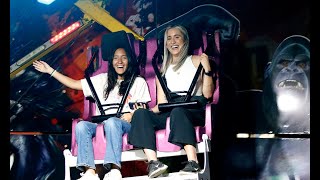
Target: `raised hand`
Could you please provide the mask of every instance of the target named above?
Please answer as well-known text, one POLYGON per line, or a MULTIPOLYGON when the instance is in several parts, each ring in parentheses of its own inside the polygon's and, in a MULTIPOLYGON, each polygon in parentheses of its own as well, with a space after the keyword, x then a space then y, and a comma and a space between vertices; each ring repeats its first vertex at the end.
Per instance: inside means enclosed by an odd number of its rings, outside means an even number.
POLYGON ((53 72, 54 70, 52 67, 45 62, 40 60, 36 61, 34 61, 33 64, 34 68, 39 71, 43 73, 47 73, 49 74, 53 72))

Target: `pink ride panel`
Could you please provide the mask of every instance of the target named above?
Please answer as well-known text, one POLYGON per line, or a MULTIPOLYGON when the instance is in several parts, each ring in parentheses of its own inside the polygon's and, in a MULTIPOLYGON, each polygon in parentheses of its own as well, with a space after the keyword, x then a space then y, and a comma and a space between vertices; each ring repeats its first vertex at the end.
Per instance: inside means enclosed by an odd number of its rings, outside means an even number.
MULTIPOLYGON (((147 53, 147 57, 146 64, 145 68, 141 68, 141 74, 146 80, 148 84, 150 93, 152 100, 149 104, 149 107, 153 108, 156 104, 156 87, 155 80, 156 76, 152 66, 152 58, 156 51, 157 47, 157 43, 156 39, 149 39, 146 41, 147 53)), ((170 118, 168 118, 167 121, 166 129, 156 131, 156 146, 158 151, 165 152, 175 152, 181 150, 180 147, 175 145, 168 142, 168 139, 170 131, 170 125, 169 127, 170 118)), ((96 136, 93 140, 94 156, 96 160, 103 160, 106 147, 107 146, 103 128, 103 124, 98 124, 96 132, 96 136)), ((206 118, 204 127, 199 126, 195 127, 196 137, 197 142, 202 142, 202 135, 207 134, 211 140, 212 129, 212 125, 211 104, 208 104, 206 108, 206 118)), ((86 99, 84 101, 84 120, 90 120, 90 116, 95 112, 95 104, 86 99)), ((78 148, 76 143, 75 134, 75 126, 81 119, 74 119, 72 123, 72 133, 71 152, 73 156, 77 156, 77 152, 78 148)), ((108 65, 107 61, 103 61, 101 55, 101 51, 99 51, 99 68, 92 74, 95 75, 107 71, 107 67, 108 65)), ((123 139, 123 152, 135 148, 128 143, 128 138, 127 134, 124 134, 123 139)), ((217 77, 216 86, 217 86, 213 96, 212 104, 217 104, 219 99, 219 82, 217 77)), ((216 32, 215 38, 218 48, 219 46, 219 36, 216 32)), ((139 52, 138 41, 134 45, 135 52, 139 52)), ((202 49, 198 49, 193 52, 198 54, 202 53, 202 49)), ((206 49, 207 42, 204 34, 203 39, 205 47, 206 49)), ((90 50, 87 57, 88 61, 91 57, 91 51, 90 50)), ((219 57, 215 57, 216 64, 219 62, 219 57)))

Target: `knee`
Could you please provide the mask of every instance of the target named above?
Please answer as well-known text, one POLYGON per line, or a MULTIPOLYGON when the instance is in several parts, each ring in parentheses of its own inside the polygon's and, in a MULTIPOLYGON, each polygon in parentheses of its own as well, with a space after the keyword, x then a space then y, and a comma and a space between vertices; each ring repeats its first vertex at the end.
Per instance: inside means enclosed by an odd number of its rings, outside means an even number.
POLYGON ((187 110, 181 107, 177 107, 173 109, 172 110, 170 114, 170 123, 171 125, 175 125, 175 124, 177 125, 181 123, 186 123, 186 120, 189 119, 185 116, 187 116, 186 111, 187 110))
POLYGON ((86 123, 88 122, 83 121, 79 121, 76 125, 75 129, 76 127, 76 133, 77 133, 81 132, 86 131, 87 127, 86 123))
POLYGON ((171 112, 171 115, 176 115, 183 114, 185 111, 185 109, 181 107, 175 107, 177 108, 173 108, 171 112))
POLYGON ((136 121, 145 121, 147 116, 149 112, 149 110, 147 109, 137 109, 134 113, 132 117, 131 124, 135 122, 136 121))
POLYGON ((108 119, 103 122, 104 126, 105 129, 109 128, 114 129, 117 125, 118 127, 119 122, 118 121, 120 120, 116 119, 118 118, 112 117, 108 119))

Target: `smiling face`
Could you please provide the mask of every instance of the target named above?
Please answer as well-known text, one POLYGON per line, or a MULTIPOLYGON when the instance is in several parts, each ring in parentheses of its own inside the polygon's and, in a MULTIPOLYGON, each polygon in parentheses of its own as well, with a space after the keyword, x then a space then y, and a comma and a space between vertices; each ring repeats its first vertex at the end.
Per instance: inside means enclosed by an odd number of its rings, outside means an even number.
POLYGON ((115 70, 118 75, 118 79, 123 79, 123 75, 126 71, 128 68, 128 58, 126 53, 124 49, 122 48, 118 48, 115 52, 113 57, 112 64, 115 70))
POLYGON ((185 43, 185 41, 182 32, 177 28, 172 28, 167 31, 166 47, 172 55, 174 57, 178 57, 180 54, 183 47, 185 43))

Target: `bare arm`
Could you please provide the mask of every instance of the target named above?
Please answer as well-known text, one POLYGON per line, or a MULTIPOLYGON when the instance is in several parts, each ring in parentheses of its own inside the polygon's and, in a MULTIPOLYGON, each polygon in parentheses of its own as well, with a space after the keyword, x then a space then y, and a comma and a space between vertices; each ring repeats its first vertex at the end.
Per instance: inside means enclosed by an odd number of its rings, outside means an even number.
POLYGON ((158 113, 160 112, 158 108, 158 104, 165 103, 169 102, 167 100, 164 92, 158 79, 159 78, 156 78, 156 82, 157 94, 157 105, 154 107, 152 109, 153 112, 158 113))
MULTIPOLYGON (((212 75, 208 75, 204 74, 203 77, 203 86, 202 84, 203 90, 203 95, 208 99, 212 97, 214 90, 215 89, 213 81, 213 77, 212 75)), ((200 63, 202 64, 204 73, 207 72, 207 73, 211 71, 211 67, 210 65, 208 56, 204 53, 200 56, 200 63)))
POLYGON ((80 80, 76 80, 62 74, 55 70, 51 67, 45 62, 40 60, 38 61, 34 61, 33 63, 33 67, 34 65, 35 69, 39 71, 39 72, 51 74, 52 78, 53 77, 66 86, 73 89, 78 90, 82 90, 81 82, 80 80))
POLYGON ((211 71, 211 67, 210 65, 208 56, 204 53, 202 53, 201 56, 192 56, 195 57, 195 62, 197 65, 197 66, 201 63, 203 67, 202 73, 203 75, 202 82, 203 80, 202 86, 202 90, 203 96, 207 98, 208 99, 212 97, 214 89, 215 89, 213 81, 213 77, 210 75, 203 74, 206 72, 207 73, 211 71))

